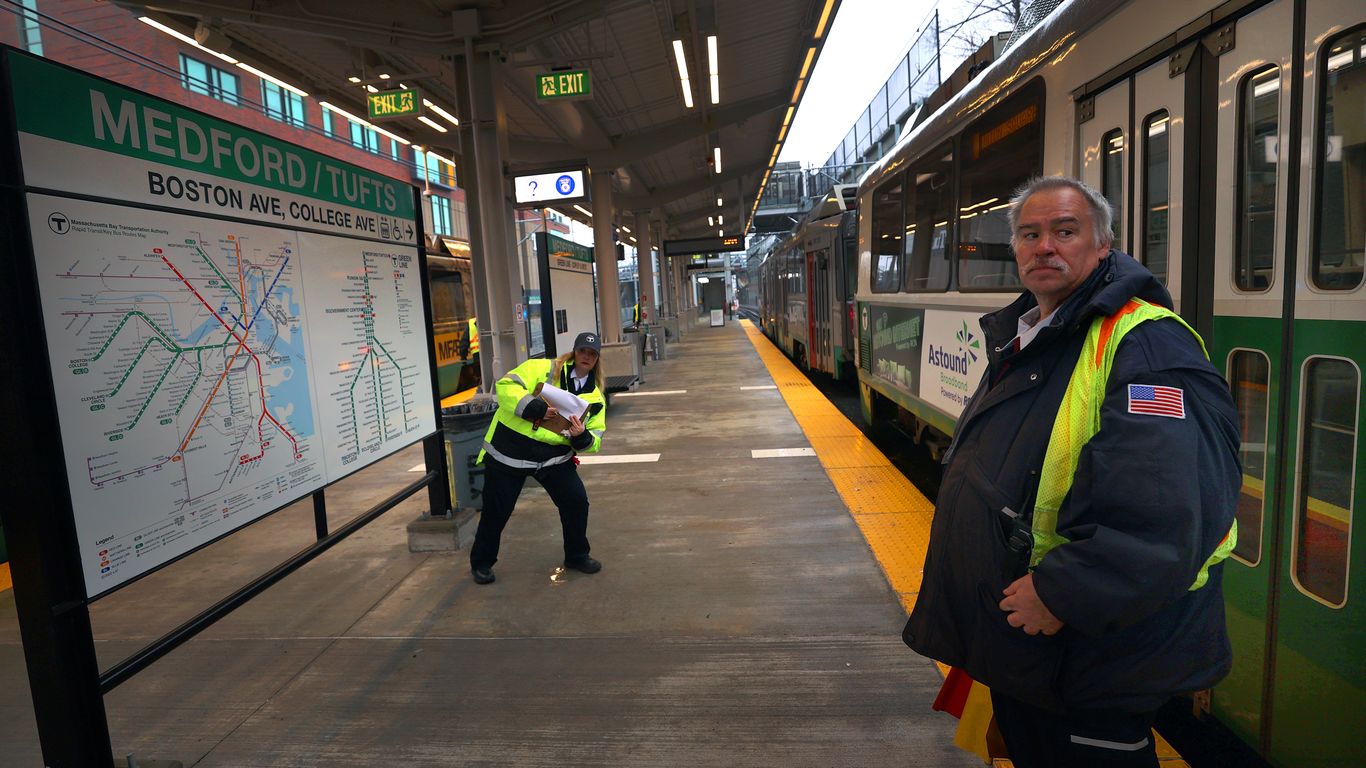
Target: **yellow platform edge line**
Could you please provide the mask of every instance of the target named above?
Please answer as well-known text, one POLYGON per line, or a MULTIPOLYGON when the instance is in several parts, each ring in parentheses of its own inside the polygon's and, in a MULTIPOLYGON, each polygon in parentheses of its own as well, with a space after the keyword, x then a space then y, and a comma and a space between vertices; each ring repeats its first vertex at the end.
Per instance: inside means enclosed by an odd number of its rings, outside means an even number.
POLYGON ((0 592, 6 591, 12 588, 12 582, 9 563, 0 563, 0 592))
MULTIPOLYGON (((800 412, 792 406, 799 400, 825 399, 796 368, 751 321, 741 319, 740 323, 768 369, 799 425, 829 473, 828 456, 821 456, 822 450, 815 441, 829 439, 823 435, 813 440, 804 421, 805 408, 800 412)), ((904 559, 888 555, 883 544, 873 542, 878 536, 865 528, 860 519, 863 515, 850 512, 855 521, 860 523, 860 529, 879 563, 889 584, 905 582, 888 571, 887 561, 904 559)), ((1153 735, 1161 768, 1189 768, 1188 764, 1171 745, 1154 730, 1153 735)), ((930 514, 914 509, 889 513, 921 516, 925 522, 925 540, 928 540, 928 527, 933 505, 907 481, 906 485, 919 500, 922 506, 931 510, 930 514)), ((831 476, 832 483, 849 511, 858 506, 852 496, 860 491, 853 488, 845 488, 831 476)), ((871 446, 860 446, 860 453, 868 455, 870 460, 891 464, 879 450, 871 446)), ((907 613, 911 611, 918 593, 898 592, 898 597, 907 613)), ((996 759, 993 768, 1010 768, 1014 765, 1007 759, 996 759)), ((942 675, 947 675, 948 666, 936 661, 936 665, 942 675)), ((920 551, 917 558, 923 564, 924 552, 920 551)), ((829 419, 828 415, 822 414, 819 418, 829 419)))

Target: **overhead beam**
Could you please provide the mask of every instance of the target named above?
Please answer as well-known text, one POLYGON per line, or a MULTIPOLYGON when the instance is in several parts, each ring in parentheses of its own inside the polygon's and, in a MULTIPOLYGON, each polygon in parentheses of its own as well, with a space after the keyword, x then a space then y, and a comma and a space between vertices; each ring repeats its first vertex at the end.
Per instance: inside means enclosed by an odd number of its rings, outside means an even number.
POLYGON ((657 207, 662 208, 670 202, 701 192, 710 190, 716 185, 762 172, 767 166, 766 162, 732 169, 721 174, 706 173, 680 182, 670 186, 656 189, 646 196, 621 196, 616 199, 617 209, 624 211, 642 211, 657 207))

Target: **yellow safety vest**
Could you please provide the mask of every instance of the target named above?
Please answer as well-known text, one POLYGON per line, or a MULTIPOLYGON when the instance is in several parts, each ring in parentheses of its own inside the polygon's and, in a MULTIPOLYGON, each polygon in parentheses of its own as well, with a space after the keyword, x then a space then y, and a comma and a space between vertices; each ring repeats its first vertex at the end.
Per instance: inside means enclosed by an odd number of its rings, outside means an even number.
MULTIPOLYGON (((572 450, 570 439, 549 429, 537 427, 520 415, 530 401, 536 397, 532 393, 537 383, 558 384, 555 380, 554 360, 532 357, 499 379, 495 386, 499 407, 486 433, 483 445, 475 463, 482 463, 486 455, 490 454, 503 464, 520 469, 537 469, 571 460, 576 453, 595 453, 599 451, 605 428, 605 407, 601 407, 584 421, 585 430, 592 435, 593 443, 581 450, 572 450), (515 440, 508 444, 499 444, 497 436, 500 426, 519 435, 550 446, 562 447, 562 450, 548 452, 546 456, 532 458, 515 452, 515 440)), ((605 406, 604 392, 596 388, 578 395, 590 404, 605 406)))
POLYGON ((472 356, 480 353, 480 341, 476 319, 472 316, 468 321, 468 330, 467 330, 469 342, 468 347, 468 356, 472 356))
MULTIPOLYGON (((1097 318, 1092 324, 1054 421, 1045 456, 1031 522, 1034 543, 1029 566, 1032 570, 1053 549, 1069 541, 1056 532, 1059 510, 1071 487, 1082 449, 1100 429, 1101 410, 1115 353, 1125 335, 1142 322, 1169 318, 1177 320, 1193 334, 1208 358, 1203 339, 1179 315, 1163 307, 1135 298, 1109 317, 1097 318)), ((1190 590, 1198 589, 1207 582, 1209 568, 1228 557, 1237 542, 1237 524, 1235 519, 1228 533, 1201 568, 1190 590)))

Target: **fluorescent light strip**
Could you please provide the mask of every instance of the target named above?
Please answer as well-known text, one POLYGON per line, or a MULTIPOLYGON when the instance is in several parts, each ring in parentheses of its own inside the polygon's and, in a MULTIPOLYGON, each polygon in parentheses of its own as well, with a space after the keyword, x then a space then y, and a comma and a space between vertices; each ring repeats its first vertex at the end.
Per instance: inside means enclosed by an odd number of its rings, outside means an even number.
POLYGON ((298 88, 253 67, 245 63, 238 61, 237 66, 254 75, 264 80, 266 80, 284 89, 294 93, 302 97, 307 97, 309 94, 298 88))
POLYGON ((581 205, 575 204, 572 206, 577 210, 591 218, 593 216, 592 212, 584 208, 581 205))
POLYGON ((375 86, 367 84, 365 87, 368 93, 378 93, 378 89, 375 86))
POLYGON ((808 75, 817 49, 813 46, 808 48, 799 78, 800 79, 805 79, 808 75))
POLYGON ((434 152, 428 152, 426 153, 435 158, 440 162, 451 167, 452 169, 456 169, 456 164, 451 160, 441 155, 434 152))
POLYGON ((826 30, 826 25, 828 21, 834 4, 834 0, 827 0, 813 38, 819 40, 823 35, 826 30))
POLYGON ((423 105, 432 110, 452 124, 457 126, 461 125, 456 117, 428 99, 423 99, 423 105))
POLYGON ((693 98, 684 50, 682 40, 678 39, 673 41, 673 47, 675 55, 676 63, 682 87, 685 105, 686 108, 691 109, 694 105, 693 98))
POLYGON ((723 207, 723 199, 719 196, 716 200, 717 207, 723 207))
POLYGON ((325 101, 319 101, 320 106, 324 108, 348 118, 353 122, 360 124, 405 145, 411 145, 410 141, 372 124, 365 120, 359 118, 352 114, 325 101))
POLYGON ((796 84, 790 101, 792 105, 797 105, 804 84, 804 80, 799 80, 796 84))
POLYGON ((239 64, 238 60, 202 45, 193 38, 154 20, 149 17, 139 17, 140 21, 161 31, 183 42, 218 58, 231 64, 239 64))
POLYGON ((720 174, 722 170, 721 153, 719 146, 714 148, 714 173, 720 174))
POLYGON ((441 133, 447 133, 449 129, 424 116, 419 116, 418 120, 435 130, 441 133))
POLYGON ((707 38, 709 62, 710 90, 711 88, 711 103, 715 104, 719 104, 719 77, 717 43, 717 37, 713 35, 707 38))

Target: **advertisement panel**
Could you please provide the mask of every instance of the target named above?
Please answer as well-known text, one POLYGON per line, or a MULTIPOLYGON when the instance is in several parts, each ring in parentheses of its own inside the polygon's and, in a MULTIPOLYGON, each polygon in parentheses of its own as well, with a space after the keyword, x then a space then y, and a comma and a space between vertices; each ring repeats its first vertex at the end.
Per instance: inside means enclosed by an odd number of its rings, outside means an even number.
POLYGON ((924 330, 921 365, 922 376, 919 393, 922 399, 956 418, 962 413, 986 369, 987 363, 982 334, 979 323, 980 313, 968 313, 933 310, 926 310, 924 318, 924 330))
POLYGON ((916 394, 920 386, 921 376, 921 358, 920 350, 925 310, 913 308, 869 304, 861 308, 867 341, 866 366, 867 370, 907 393, 916 394))

